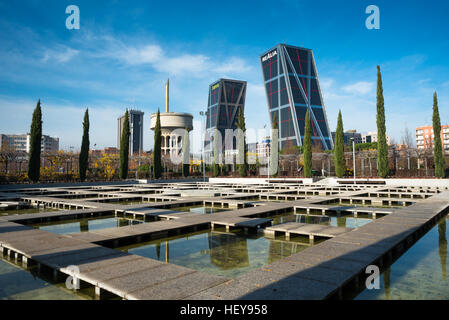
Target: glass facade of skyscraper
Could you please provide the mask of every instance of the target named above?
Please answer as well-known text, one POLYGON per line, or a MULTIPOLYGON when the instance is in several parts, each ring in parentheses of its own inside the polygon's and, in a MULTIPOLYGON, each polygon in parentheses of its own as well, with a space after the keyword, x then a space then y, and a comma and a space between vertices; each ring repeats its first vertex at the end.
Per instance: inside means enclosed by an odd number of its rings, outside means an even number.
MULTIPOLYGON (((144 112, 137 110, 130 109, 129 112, 130 137, 129 151, 130 155, 137 154, 143 150, 143 120, 144 112)), ((120 144, 121 136, 123 128, 125 115, 118 118, 117 143, 117 148, 120 148, 120 144)))
MULTIPOLYGON (((230 129, 235 130, 237 127, 238 114, 240 109, 244 110, 246 91, 246 82, 244 81, 225 79, 220 79, 210 85, 209 90, 206 126, 207 132, 213 140, 213 133, 214 129, 218 129, 222 136, 222 147, 225 148, 225 130, 230 129)), ((212 147, 210 140, 205 142, 205 150, 210 151, 212 147)), ((235 141, 234 140, 232 149, 236 149, 235 141)))
POLYGON ((267 100, 271 121, 278 121, 280 148, 282 149, 290 143, 296 146, 301 146, 304 138, 305 119, 306 111, 309 110, 312 133, 312 143, 321 146, 323 150, 329 150, 333 148, 333 142, 329 128, 324 104, 321 92, 313 54, 312 50, 284 44, 280 44, 260 56, 267 100))

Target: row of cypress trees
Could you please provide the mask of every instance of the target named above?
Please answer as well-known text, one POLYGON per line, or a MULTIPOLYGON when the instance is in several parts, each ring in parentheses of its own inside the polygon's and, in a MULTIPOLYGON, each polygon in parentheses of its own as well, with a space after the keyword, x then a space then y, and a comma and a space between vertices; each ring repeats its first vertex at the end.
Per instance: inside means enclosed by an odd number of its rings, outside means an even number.
MULTIPOLYGON (((377 111, 376 116, 378 145, 377 150, 377 160, 378 165, 377 167, 379 177, 385 178, 389 174, 388 153, 388 147, 386 141, 386 135, 385 116, 383 92, 381 72, 379 66, 377 66, 377 88, 376 105, 377 111)), ((338 116, 334 145, 334 163, 336 176, 340 178, 344 176, 346 169, 344 154, 344 133, 342 117, 340 109, 338 116)))
MULTIPOLYGON (((388 176, 389 172, 388 149, 386 138, 385 114, 384 103, 382 79, 380 68, 381 67, 377 66, 377 91, 376 102, 377 114, 376 118, 378 139, 377 144, 377 150, 378 176, 384 178, 388 176)), ((441 131, 441 127, 438 106, 437 95, 435 91, 433 98, 433 116, 434 150, 435 176, 441 178, 445 177, 445 168, 446 166, 442 149, 442 145, 440 133, 441 131)), ((346 170, 344 155, 344 133, 341 112, 339 110, 334 147, 334 158, 335 170, 337 177, 343 177, 346 170)))
MULTIPOLYGON (((378 140, 377 145, 378 175, 383 178, 387 177, 389 173, 388 148, 386 141, 385 111, 384 104, 382 78, 380 68, 377 65, 377 91, 376 102, 377 114, 376 119, 378 140)), ((42 114, 40 98, 33 113, 30 131, 30 150, 28 172, 28 178, 36 183, 40 176, 40 161, 42 130, 42 114)), ((433 118, 435 177, 444 178, 446 165, 444 159, 440 134, 441 130, 437 95, 435 91, 433 98, 433 118)), ((340 109, 338 116, 334 148, 334 164, 337 177, 343 177, 346 170, 344 155, 344 134, 342 117, 340 109)), ((130 135, 129 114, 126 109, 120 144, 120 152, 119 175, 120 179, 126 179, 128 175, 129 139, 130 135)), ((79 174, 81 182, 85 180, 88 167, 88 159, 90 143, 89 138, 89 115, 87 107, 84 115, 82 144, 79 159, 79 174)), ((305 129, 303 145, 304 167, 304 177, 312 177, 312 154, 311 127, 309 111, 307 110, 305 118, 305 129)), ((248 168, 247 162, 246 130, 245 119, 242 109, 239 109, 237 124, 243 135, 238 140, 238 152, 243 158, 238 168, 240 177, 246 177, 248 168)), ((153 170, 153 176, 156 180, 162 176, 161 142, 162 138, 161 134, 160 113, 158 109, 154 135, 153 170)), ((185 177, 189 175, 189 135, 187 129, 184 140, 182 173, 185 177)), ((217 140, 214 136, 214 151, 213 176, 219 176, 218 160, 217 140)), ((273 118, 272 128, 277 130, 277 119, 273 118)))
MULTIPOLYGON (((42 115, 40 98, 33 113, 32 121, 30 131, 30 148, 28 168, 28 177, 31 181, 36 182, 40 180, 40 172, 42 129, 42 115)), ((81 181, 85 181, 88 168, 89 153, 90 145, 89 133, 90 125, 88 108, 86 108, 83 121, 83 133, 80 153, 79 156, 79 176, 81 181)), ((129 115, 127 110, 125 114, 125 118, 120 145, 120 156, 119 175, 121 179, 126 179, 128 174, 128 164, 129 142, 130 131, 129 126, 129 115)))

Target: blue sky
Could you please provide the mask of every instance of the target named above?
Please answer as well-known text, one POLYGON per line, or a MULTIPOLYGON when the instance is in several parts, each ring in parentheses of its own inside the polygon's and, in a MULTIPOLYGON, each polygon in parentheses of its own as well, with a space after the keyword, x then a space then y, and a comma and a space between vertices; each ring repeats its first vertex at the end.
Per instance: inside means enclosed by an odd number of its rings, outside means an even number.
POLYGON ((245 1, 66 1, 62 0, 30 1, 0 0, 0 133, 23 133, 28 132, 33 108, 40 97, 43 109, 43 133, 60 137, 61 148, 80 147, 83 111, 89 106, 91 126, 91 144, 99 148, 116 145, 117 117, 129 106, 145 111, 144 148, 151 149, 154 139, 149 129, 150 114, 164 105, 164 82, 170 77, 172 110, 189 112, 194 115, 197 132, 200 124, 198 113, 207 107, 208 84, 222 77, 248 81, 246 109, 247 128, 262 128, 269 120, 259 60, 259 55, 280 42, 313 48, 331 130, 335 130, 338 110, 342 110, 345 129, 356 129, 361 132, 375 131, 376 64, 382 68, 388 134, 399 142, 406 125, 412 132, 418 125, 431 124, 433 91, 438 92, 442 124, 449 124, 449 42, 447 34, 449 30, 449 2, 444 0, 414 1, 347 0, 245 1), (80 8, 80 30, 67 30, 65 8, 72 3, 80 8), (380 30, 367 30, 365 8, 372 3, 380 8, 380 30))

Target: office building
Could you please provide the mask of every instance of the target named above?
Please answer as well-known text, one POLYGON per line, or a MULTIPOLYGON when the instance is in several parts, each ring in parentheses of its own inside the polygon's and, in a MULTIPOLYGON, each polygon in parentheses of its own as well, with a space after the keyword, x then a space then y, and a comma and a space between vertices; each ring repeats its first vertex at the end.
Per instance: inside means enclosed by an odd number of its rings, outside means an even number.
POLYGON ((205 148, 206 152, 211 152, 213 148, 214 129, 218 129, 220 131, 222 138, 222 149, 227 153, 233 153, 229 150, 237 150, 236 139, 232 139, 229 143, 232 143, 232 148, 226 148, 226 130, 229 129, 236 130, 239 111, 240 110, 244 111, 247 83, 245 81, 226 79, 219 79, 211 84, 209 88, 206 127, 208 138, 205 142, 205 148))
POLYGON ((305 120, 306 111, 309 110, 313 144, 321 146, 323 150, 333 149, 333 142, 328 123, 325 106, 321 92, 318 75, 312 50, 283 44, 278 45, 260 56, 269 114, 271 121, 277 120, 279 131, 279 146, 281 150, 291 142, 295 146, 301 146, 304 138, 305 120))
MULTIPOLYGON (((130 155, 134 154, 138 154, 139 152, 143 150, 143 132, 144 112, 137 110, 130 109, 132 110, 128 110, 129 116, 130 136, 129 147, 129 151, 130 155)), ((124 123, 125 115, 118 118, 117 146, 117 148, 120 148, 120 141, 124 123)))

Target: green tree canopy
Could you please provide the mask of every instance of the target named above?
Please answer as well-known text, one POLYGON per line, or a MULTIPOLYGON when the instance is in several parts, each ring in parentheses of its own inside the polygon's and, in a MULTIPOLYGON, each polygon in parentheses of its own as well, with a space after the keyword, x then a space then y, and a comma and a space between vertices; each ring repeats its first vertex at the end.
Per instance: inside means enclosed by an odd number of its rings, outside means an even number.
POLYGON ((345 159, 344 154, 344 133, 342 117, 341 110, 340 110, 338 115, 337 126, 335 137, 334 150, 334 160, 335 170, 336 176, 340 178, 344 176, 346 169, 345 159))
POLYGON ((434 144, 433 153, 434 151, 435 175, 436 177, 443 178, 445 177, 445 169, 446 165, 445 162, 442 148, 441 133, 441 126, 439 112, 437 94, 435 91, 433 98, 433 114, 432 118, 433 122, 434 144))
POLYGON ((308 178, 312 177, 312 152, 311 131, 311 126, 310 119, 309 110, 306 111, 305 122, 305 129, 303 145, 304 153, 304 175, 307 179, 308 178))
POLYGON ((30 148, 28 170, 28 177, 31 181, 35 182, 39 181, 40 175, 40 163, 42 132, 42 114, 40 102, 40 98, 33 113, 31 126, 30 131, 30 148))
POLYGON ((83 181, 85 180, 88 167, 89 149, 90 145, 89 136, 89 116, 88 109, 87 107, 84 115, 83 128, 83 134, 82 139, 81 150, 79 156, 79 172, 80 180, 83 181))
POLYGON ((386 139, 385 113, 384 106, 384 102, 381 71, 379 66, 377 66, 377 96, 376 100, 377 110, 377 120, 376 118, 377 125, 378 147, 377 157, 378 159, 378 175, 383 178, 387 177, 389 173, 388 150, 386 139))
POLYGON ((120 154, 119 171, 119 175, 120 179, 127 179, 128 173, 129 150, 130 129, 129 126, 129 114, 128 110, 126 110, 124 120, 120 143, 120 154))

